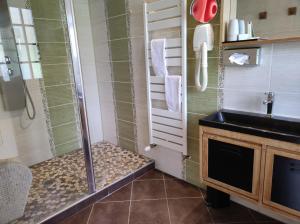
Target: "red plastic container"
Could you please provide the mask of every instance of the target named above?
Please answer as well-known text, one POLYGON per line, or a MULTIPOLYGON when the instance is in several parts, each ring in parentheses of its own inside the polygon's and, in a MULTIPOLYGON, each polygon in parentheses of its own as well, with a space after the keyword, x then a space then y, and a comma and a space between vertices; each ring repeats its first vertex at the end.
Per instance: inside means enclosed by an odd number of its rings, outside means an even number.
POLYGON ((195 19, 196 20, 202 23, 207 23, 213 19, 216 15, 218 10, 218 6, 216 0, 194 0, 194 1, 191 6, 191 13, 192 15, 195 19))

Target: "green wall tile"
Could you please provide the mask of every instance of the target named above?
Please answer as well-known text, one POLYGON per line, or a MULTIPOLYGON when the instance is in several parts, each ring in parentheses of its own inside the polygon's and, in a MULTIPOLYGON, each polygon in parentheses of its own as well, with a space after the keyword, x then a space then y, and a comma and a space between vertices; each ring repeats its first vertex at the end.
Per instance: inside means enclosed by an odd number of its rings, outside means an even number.
POLYGON ((135 142, 131 141, 121 138, 119 138, 119 143, 120 147, 121 147, 123 148, 131 151, 133 152, 137 151, 135 149, 135 142))
POLYGON ((57 146, 55 148, 57 155, 59 156, 64 154, 69 153, 73 151, 81 148, 79 142, 79 140, 78 140, 71 142, 57 146))
POLYGON ((128 61, 129 59, 128 41, 127 39, 122 39, 124 40, 118 40, 110 41, 111 53, 111 57, 113 61, 128 61))
POLYGON ((217 90, 215 89, 208 89, 204 92, 201 92, 197 91, 195 87, 189 87, 188 90, 188 103, 187 101, 188 107, 188 112, 202 114, 209 114, 216 111, 217 109, 217 90))
MULTIPOLYGON (((216 58, 209 58, 208 61, 208 87, 213 87, 217 88, 218 86, 218 59, 216 58)), ((195 62, 197 62, 193 59, 188 59, 187 66, 187 72, 188 76, 187 78, 188 86, 195 86, 195 62)))
POLYGON ((48 102, 48 106, 50 107, 64 104, 73 103, 73 99, 72 90, 73 86, 71 84, 69 85, 56 86, 50 87, 46 87, 46 95, 48 102))
POLYGON ((36 20, 34 21, 35 25, 37 38, 38 42, 65 42, 65 40, 62 22, 61 21, 51 20, 36 20))
POLYGON ((121 14, 125 14, 126 9, 125 6, 125 0, 106 0, 106 4, 107 14, 108 17, 116 16, 121 14))
POLYGON ((199 140, 197 139, 188 138, 187 141, 188 139, 187 146, 187 151, 189 156, 191 156, 191 161, 198 162, 198 164, 200 160, 199 157, 199 140))
POLYGON ((48 65, 42 66, 42 69, 45 86, 57 85, 70 83, 71 82, 70 77, 69 65, 67 64, 59 64, 57 65, 48 65))
POLYGON ((75 139, 77 139, 78 135, 77 125, 76 123, 72 123, 72 124, 63 125, 63 126, 56 127, 52 129, 54 141, 55 145, 60 144, 67 143, 65 142, 71 141, 75 139))
POLYGON ((114 62, 112 63, 113 73, 113 77, 114 81, 125 82, 129 82, 131 81, 131 77, 130 68, 129 62, 114 62))
POLYGON ((199 187, 204 186, 201 184, 200 177, 200 167, 198 163, 195 163, 191 161, 187 160, 186 163, 186 181, 194 185, 199 187))
POLYGON ((49 111, 50 115, 51 125, 54 126, 60 125, 66 123, 70 123, 76 120, 74 108, 77 106, 73 104, 69 104, 71 105, 66 105, 58 107, 50 108, 49 111))
POLYGON ((30 0, 31 7, 33 14, 34 17, 37 18, 58 19, 61 19, 61 15, 60 4, 61 0, 30 0))
POLYGON ((110 33, 110 40, 118 39, 122 38, 126 38, 128 36, 127 33, 127 19, 125 14, 124 16, 120 16, 112 18, 111 17, 108 21, 108 26, 110 33))
POLYGON ((118 101, 132 102, 133 100, 132 90, 131 83, 120 83, 116 82, 112 85, 114 86, 115 99, 118 101))
POLYGON ((128 139, 134 141, 135 137, 134 128, 135 130, 135 124, 118 120, 117 122, 119 134, 120 137, 128 139))
POLYGON ((67 50, 69 50, 69 43, 39 43, 39 45, 38 45, 41 61, 42 64, 58 64, 71 62, 72 61, 68 59, 67 54, 67 50))
POLYGON ((206 116, 204 115, 198 114, 194 114, 188 113, 187 118, 188 118, 187 125, 187 133, 188 137, 194 138, 198 139, 199 137, 199 119, 200 119, 206 116))
POLYGON ((135 106, 130 103, 116 102, 117 114, 117 118, 123 120, 127 121, 134 122, 134 120, 133 107, 135 106))

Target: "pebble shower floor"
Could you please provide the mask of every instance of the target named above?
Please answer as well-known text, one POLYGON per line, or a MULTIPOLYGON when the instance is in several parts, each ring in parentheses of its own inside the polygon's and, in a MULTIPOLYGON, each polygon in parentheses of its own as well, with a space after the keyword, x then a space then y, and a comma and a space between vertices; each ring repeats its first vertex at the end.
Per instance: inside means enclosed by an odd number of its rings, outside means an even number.
MULTIPOLYGON (((25 224, 37 223, 48 217, 49 215, 54 214, 88 195, 87 189, 85 163, 83 152, 81 149, 73 152, 38 164, 31 167, 33 176, 33 180, 29 196, 24 215, 19 220, 12 222, 16 224, 25 224)), ((109 143, 100 143, 93 145, 92 150, 95 178, 97 189, 98 191, 109 185, 119 180, 151 162, 151 160, 109 143)))

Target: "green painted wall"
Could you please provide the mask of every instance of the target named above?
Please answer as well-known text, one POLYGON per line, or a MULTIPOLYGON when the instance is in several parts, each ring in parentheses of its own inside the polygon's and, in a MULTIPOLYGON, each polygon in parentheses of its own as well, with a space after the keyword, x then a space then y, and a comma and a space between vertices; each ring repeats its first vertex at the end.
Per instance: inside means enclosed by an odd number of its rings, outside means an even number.
POLYGON ((30 0, 31 9, 33 14, 41 60, 42 65, 43 77, 41 81, 45 111, 47 115, 47 120, 49 132, 53 141, 51 141, 53 151, 57 156, 71 151, 80 148, 80 126, 78 120, 77 107, 77 103, 74 91, 75 91, 73 73, 70 55, 70 46, 66 30, 66 19, 63 2, 62 0, 30 0))
POLYGON ((200 23, 196 22, 193 18, 189 13, 189 7, 192 1, 193 0, 187 0, 188 6, 188 13, 187 11, 188 19, 187 25, 188 29, 188 35, 187 39, 188 51, 188 117, 188 128, 187 132, 188 138, 188 155, 191 155, 191 159, 186 161, 186 180, 191 183, 200 186, 201 184, 199 180, 199 171, 200 167, 199 158, 199 128, 198 123, 199 119, 217 110, 218 106, 218 66, 220 57, 219 56, 219 42, 220 18, 219 14, 209 23, 213 24, 214 32, 215 43, 214 50, 208 54, 208 78, 209 76, 208 85, 208 89, 204 93, 197 91, 194 85, 194 77, 195 55, 193 49, 193 36, 195 27, 200 23))

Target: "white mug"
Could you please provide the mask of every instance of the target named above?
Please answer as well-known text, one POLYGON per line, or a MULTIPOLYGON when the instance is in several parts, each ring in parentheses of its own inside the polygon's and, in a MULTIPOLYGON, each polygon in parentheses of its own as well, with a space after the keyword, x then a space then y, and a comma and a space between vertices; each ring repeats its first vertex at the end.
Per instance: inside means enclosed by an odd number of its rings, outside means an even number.
POLYGON ((230 20, 228 27, 227 37, 227 41, 236 41, 238 40, 239 30, 239 23, 238 19, 234 19, 230 20))

